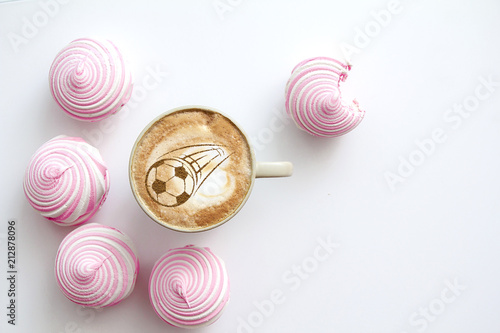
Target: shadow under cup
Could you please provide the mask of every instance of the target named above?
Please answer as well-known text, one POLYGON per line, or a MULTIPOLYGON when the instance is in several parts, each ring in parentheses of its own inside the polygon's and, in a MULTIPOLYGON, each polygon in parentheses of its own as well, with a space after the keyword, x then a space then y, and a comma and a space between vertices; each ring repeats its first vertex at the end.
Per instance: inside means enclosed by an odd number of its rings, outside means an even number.
POLYGON ((187 232, 205 231, 216 227, 231 219, 242 207, 250 195, 255 178, 264 177, 282 177, 291 176, 293 166, 288 162, 279 162, 259 163, 255 161, 255 156, 247 137, 239 126, 227 116, 214 109, 202 106, 186 106, 171 110, 154 119, 141 133, 135 143, 131 153, 129 167, 129 178, 132 190, 136 200, 147 215, 162 226, 178 231, 187 232))

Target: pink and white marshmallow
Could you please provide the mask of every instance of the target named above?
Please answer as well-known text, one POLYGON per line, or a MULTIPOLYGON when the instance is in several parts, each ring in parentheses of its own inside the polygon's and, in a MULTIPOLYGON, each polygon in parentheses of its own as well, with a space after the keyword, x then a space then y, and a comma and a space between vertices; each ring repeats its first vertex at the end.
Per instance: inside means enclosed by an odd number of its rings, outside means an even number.
POLYGON ((218 319, 229 299, 229 281, 224 262, 207 248, 190 245, 185 247, 170 250, 155 263, 150 277, 149 288, 150 301, 155 311, 160 318, 172 326, 184 328, 196 328, 210 325, 218 319))
POLYGON ((74 303, 87 307, 99 308, 112 306, 120 302, 130 295, 134 288, 139 270, 139 263, 133 243, 129 237, 117 229, 96 223, 89 223, 74 230, 64 238, 58 249, 55 262, 55 274, 57 283, 65 296, 74 303))
POLYGON ((41 215, 61 226, 72 226, 81 224, 87 221, 95 214, 105 201, 109 190, 109 175, 108 170, 98 150, 80 138, 74 137, 58 136, 43 144, 33 155, 25 172, 24 183, 24 192, 31 206, 41 213, 41 215))
POLYGON ((106 118, 120 110, 131 97, 133 81, 130 70, 118 48, 111 41, 86 38, 82 38, 73 41, 59 52, 52 64, 49 75, 49 84, 52 95, 57 103, 67 114, 79 120, 92 122, 106 118))
POLYGON ((285 104, 286 110, 299 128, 313 135, 321 137, 335 137, 343 135, 354 129, 363 119, 365 112, 359 106, 356 100, 349 103, 343 100, 340 88, 341 82, 345 81, 351 66, 334 59, 325 57, 317 57, 302 61, 294 68, 285 88, 285 104))

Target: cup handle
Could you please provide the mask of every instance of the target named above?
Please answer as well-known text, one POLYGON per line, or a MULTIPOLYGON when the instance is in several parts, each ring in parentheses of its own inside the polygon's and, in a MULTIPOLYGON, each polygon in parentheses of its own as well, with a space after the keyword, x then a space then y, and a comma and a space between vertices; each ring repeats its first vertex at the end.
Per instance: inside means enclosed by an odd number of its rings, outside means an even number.
POLYGON ((257 162, 256 169, 256 178, 280 177, 287 177, 291 176, 293 171, 293 167, 292 163, 288 162, 257 162))

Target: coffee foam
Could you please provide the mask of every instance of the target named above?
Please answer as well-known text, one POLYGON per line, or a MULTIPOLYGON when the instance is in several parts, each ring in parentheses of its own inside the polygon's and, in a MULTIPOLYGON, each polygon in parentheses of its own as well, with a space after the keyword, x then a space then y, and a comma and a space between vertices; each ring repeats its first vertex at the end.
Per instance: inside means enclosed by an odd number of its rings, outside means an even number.
POLYGON ((178 230, 193 231, 206 228, 219 223, 234 213, 244 200, 251 186, 252 178, 252 162, 251 151, 246 139, 237 126, 221 114, 211 111, 199 109, 190 109, 177 111, 166 115, 158 120, 146 130, 138 142, 131 158, 131 180, 137 198, 145 210, 160 223, 178 230), (166 183, 169 193, 163 192, 158 195, 152 188, 153 182, 158 179, 166 181, 175 166, 184 170, 184 190, 191 195, 183 204, 175 205, 175 198, 171 196, 173 180, 166 183))

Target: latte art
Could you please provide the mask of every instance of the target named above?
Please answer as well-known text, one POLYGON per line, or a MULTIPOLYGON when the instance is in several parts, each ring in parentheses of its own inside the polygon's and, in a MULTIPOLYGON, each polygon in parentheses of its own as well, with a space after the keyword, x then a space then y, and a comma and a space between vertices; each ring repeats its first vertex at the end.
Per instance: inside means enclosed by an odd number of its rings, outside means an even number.
POLYGON ((237 212, 249 193, 252 182, 253 163, 251 150, 245 136, 233 122, 222 114, 210 110, 193 108, 175 111, 162 116, 150 124, 138 139, 131 156, 130 167, 130 181, 135 196, 140 205, 149 216, 164 226, 181 231, 192 231, 203 230, 216 226, 237 212))
POLYGON ((234 178, 229 174, 223 170, 217 169, 212 174, 209 179, 205 182, 203 184, 198 191, 198 195, 196 197, 197 202, 198 200, 199 205, 208 205, 215 200, 223 200, 224 197, 231 195, 235 189, 236 182, 234 178))
POLYGON ((145 179, 147 188, 151 198, 161 205, 169 207, 173 207, 178 206, 184 203, 192 197, 215 170, 229 158, 230 154, 226 153, 224 147, 218 145, 208 144, 199 144, 178 148, 162 156, 160 160, 154 163, 149 169, 145 179))

